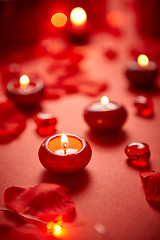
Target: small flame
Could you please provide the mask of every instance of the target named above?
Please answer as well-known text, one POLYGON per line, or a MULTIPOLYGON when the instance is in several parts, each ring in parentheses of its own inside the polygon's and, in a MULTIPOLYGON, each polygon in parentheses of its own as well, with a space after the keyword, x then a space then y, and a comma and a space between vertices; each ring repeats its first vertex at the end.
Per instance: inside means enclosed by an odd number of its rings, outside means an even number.
POLYGON ((142 67, 144 67, 148 66, 149 62, 149 60, 147 56, 143 54, 139 55, 139 56, 137 60, 138 64, 142 67))
POLYGON ((65 26, 65 25, 67 21, 67 16, 65 14, 61 13, 57 13, 53 15, 51 19, 51 23, 56 27, 60 28, 64 26, 65 26))
POLYGON ((60 224, 53 222, 49 222, 46 227, 47 227, 47 231, 48 233, 56 236, 57 235, 59 235, 62 229, 62 228, 61 224, 60 224))
POLYGON ((30 81, 29 77, 26 75, 22 75, 20 78, 20 87, 24 89, 29 85, 30 81))
POLYGON ((70 18, 72 24, 76 26, 81 26, 85 24, 87 20, 87 15, 84 9, 80 7, 77 7, 75 8, 71 11, 70 18))
POLYGON ((107 96, 103 96, 101 99, 101 103, 104 107, 105 106, 109 103, 109 98, 107 96))
POLYGON ((62 133, 61 140, 61 145, 64 149, 65 151, 68 146, 69 146, 69 142, 67 137, 65 133, 62 133))
POLYGON ((56 224, 54 224, 54 229, 56 232, 60 232, 62 228, 60 225, 56 224))

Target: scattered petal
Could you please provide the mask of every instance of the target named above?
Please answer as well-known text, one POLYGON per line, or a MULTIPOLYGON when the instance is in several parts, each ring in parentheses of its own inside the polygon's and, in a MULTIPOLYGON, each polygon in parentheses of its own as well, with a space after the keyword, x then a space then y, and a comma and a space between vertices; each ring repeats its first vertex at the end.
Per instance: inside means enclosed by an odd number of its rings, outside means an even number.
POLYGON ((145 193, 146 199, 148 201, 160 203, 160 172, 150 171, 146 172, 144 172, 140 174, 140 175, 143 185, 145 193))
POLYGON ((76 52, 73 48, 69 47, 67 48, 66 48, 62 51, 54 55, 54 58, 58 60, 64 59, 68 59, 67 58, 71 60, 73 63, 73 61, 78 63, 79 62, 83 59, 83 55, 80 55, 82 54, 76 52))
POLYGON ((98 95, 105 90, 106 90, 107 86, 105 83, 101 82, 95 82, 87 80, 83 82, 82 82, 78 85, 79 91, 80 92, 87 95, 92 96, 96 96, 98 95))
POLYGON ((47 99, 57 99, 61 97, 66 94, 65 90, 61 87, 56 85, 47 85, 45 86, 45 90, 44 97, 47 99))
POLYGON ((108 59, 113 60, 116 58, 117 58, 117 53, 114 49, 110 48, 105 52, 105 55, 108 59))
POLYGON ((32 188, 33 187, 31 187, 27 189, 13 186, 9 188, 5 191, 4 198, 5 204, 10 208, 15 211, 19 213, 31 215, 36 217, 42 220, 45 220, 50 221, 50 220, 54 221, 57 217, 62 216, 63 220, 67 221, 72 219, 71 218, 73 217, 75 209, 73 200, 71 199, 67 193, 67 189, 64 187, 60 185, 48 183, 42 183, 32 188))
POLYGON ((0 118, 0 142, 7 142, 18 136, 25 127, 26 123, 26 117, 21 113, 19 109, 17 109, 15 105, 11 102, 9 101, 5 101, 7 102, 0 103, 0 113, 1 111, 0 118))
MULTIPOLYGON (((1 240, 20 240, 26 240, 30 239, 31 240, 45 240, 47 239, 43 233, 37 228, 33 226, 26 226, 26 225, 22 227, 16 227, 11 225, 5 224, 1 224, 0 227, 0 234, 1 240)), ((53 239, 55 239, 54 237, 53 239)))

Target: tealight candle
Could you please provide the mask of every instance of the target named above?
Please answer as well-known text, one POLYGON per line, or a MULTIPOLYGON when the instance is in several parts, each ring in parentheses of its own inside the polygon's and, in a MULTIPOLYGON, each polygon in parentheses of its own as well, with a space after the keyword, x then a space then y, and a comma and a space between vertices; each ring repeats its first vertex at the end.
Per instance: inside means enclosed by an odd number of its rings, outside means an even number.
POLYGON ((80 7, 77 7, 73 9, 70 14, 70 23, 67 30, 70 38, 72 42, 77 43, 83 43, 87 42, 89 27, 89 25, 87 21, 87 15, 84 9, 80 7))
POLYGON ((19 80, 15 79, 11 81, 7 84, 7 93, 9 98, 14 101, 17 105, 22 106, 29 106, 33 105, 38 104, 43 95, 43 91, 44 87, 42 82, 38 79, 34 78, 30 79, 27 75, 22 75, 19 80))
POLYGON ((71 134, 63 134, 65 133, 61 134, 54 135, 44 141, 40 147, 39 152, 39 158, 42 165, 48 170, 52 172, 63 174, 68 174, 77 172, 86 167, 89 162, 91 158, 92 152, 92 150, 88 142, 84 139, 78 136, 71 134))
POLYGON ((87 123, 93 130, 105 132, 110 132, 114 131, 119 130, 126 120, 127 116, 127 113, 125 109, 121 104, 114 102, 109 101, 108 97, 104 96, 103 95, 100 102, 96 102, 92 103, 86 108, 84 112, 84 116, 85 120, 87 123))
POLYGON ((156 63, 152 61, 149 61, 148 57, 146 55, 142 54, 138 56, 137 62, 135 61, 130 62, 128 66, 126 71, 126 75, 132 86, 133 85, 135 87, 152 87, 155 85, 155 81, 158 74, 158 68, 156 63))

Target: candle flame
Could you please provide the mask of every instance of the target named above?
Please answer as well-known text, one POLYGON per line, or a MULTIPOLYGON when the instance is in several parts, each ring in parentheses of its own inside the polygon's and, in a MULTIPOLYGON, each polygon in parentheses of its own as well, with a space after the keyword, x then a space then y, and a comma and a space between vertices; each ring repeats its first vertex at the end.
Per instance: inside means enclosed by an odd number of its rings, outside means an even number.
POLYGON ((76 26, 81 26, 85 24, 87 20, 87 15, 84 9, 80 7, 77 7, 75 8, 71 11, 70 18, 72 24, 76 26))
POLYGON ((104 107, 105 106, 109 103, 109 98, 107 96, 103 96, 101 99, 101 103, 104 107))
POLYGON ((24 89, 29 85, 30 81, 29 77, 26 75, 22 75, 20 78, 20 87, 24 89))
POLYGON ((65 133, 62 133, 61 140, 61 146, 65 149, 69 146, 69 142, 67 137, 65 133))
POLYGON ((51 19, 51 23, 56 27, 60 28, 64 26, 65 26, 65 25, 67 21, 67 16, 65 14, 61 13, 57 13, 53 15, 51 19))
POLYGON ((138 64, 142 67, 144 67, 148 66, 149 62, 149 60, 147 56, 143 54, 139 55, 139 56, 137 60, 138 64))

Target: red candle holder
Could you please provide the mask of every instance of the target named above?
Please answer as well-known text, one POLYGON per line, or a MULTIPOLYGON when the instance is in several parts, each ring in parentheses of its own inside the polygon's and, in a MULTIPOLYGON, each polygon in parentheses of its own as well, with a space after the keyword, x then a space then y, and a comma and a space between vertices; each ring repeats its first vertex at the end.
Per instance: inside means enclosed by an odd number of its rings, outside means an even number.
POLYGON ((75 173, 81 170, 87 166, 91 158, 92 152, 92 150, 88 142, 84 139, 78 136, 71 134, 66 134, 66 139, 62 139, 64 135, 58 134, 57 134, 45 140, 40 147, 39 152, 39 158, 42 165, 49 171, 61 174, 68 174, 75 173))
POLYGON ((87 123, 91 128, 91 129, 102 132, 111 132, 119 130, 121 127, 125 122, 127 118, 127 112, 123 106, 121 104, 114 102, 109 101, 107 97, 103 96, 105 97, 102 97, 101 102, 94 102, 92 103, 85 109, 84 114, 84 118, 87 123))
POLYGON ((148 60, 147 56, 143 55, 140 55, 137 60, 137 62, 135 61, 133 61, 129 63, 126 71, 126 75, 129 81, 132 86, 138 88, 140 87, 145 88, 152 87, 155 85, 156 79, 158 75, 158 67, 156 63, 148 60))
POLYGON ((33 78, 30 80, 27 75, 22 75, 19 82, 17 79, 15 79, 11 81, 7 84, 7 94, 10 99, 14 101, 17 105, 22 106, 30 106, 38 104, 43 95, 44 86, 41 80, 37 79, 38 78, 33 78), (22 77, 25 81, 26 82, 21 82, 22 77))

